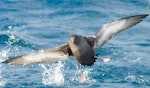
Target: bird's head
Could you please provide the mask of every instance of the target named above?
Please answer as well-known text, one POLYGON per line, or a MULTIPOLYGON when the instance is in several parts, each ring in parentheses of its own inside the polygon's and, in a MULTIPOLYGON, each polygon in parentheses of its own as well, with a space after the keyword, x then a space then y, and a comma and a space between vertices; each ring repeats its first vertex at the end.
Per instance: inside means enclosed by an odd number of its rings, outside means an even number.
POLYGON ((69 43, 78 44, 79 44, 80 40, 81 40, 81 36, 77 35, 71 35, 71 36, 68 41, 69 43))

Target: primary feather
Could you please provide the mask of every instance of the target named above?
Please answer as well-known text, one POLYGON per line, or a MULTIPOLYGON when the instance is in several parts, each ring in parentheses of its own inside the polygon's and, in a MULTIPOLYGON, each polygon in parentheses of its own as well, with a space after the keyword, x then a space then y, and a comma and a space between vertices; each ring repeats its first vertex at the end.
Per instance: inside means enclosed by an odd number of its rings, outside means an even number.
POLYGON ((130 28, 128 27, 132 27, 132 26, 137 24, 138 23, 142 21, 142 19, 148 16, 147 14, 142 14, 144 15, 138 15, 127 17, 117 20, 113 21, 109 23, 104 24, 99 31, 94 34, 93 36, 95 37, 94 48, 95 49, 96 49, 102 46, 103 45, 114 36, 118 33, 124 30, 130 28))
POLYGON ((45 50, 42 50, 38 51, 28 54, 27 54, 20 56, 4 61, 3 63, 8 63, 12 65, 25 65, 23 66, 27 65, 40 63, 49 62, 53 62, 63 60, 68 59, 70 54, 71 54, 71 52, 67 44, 59 47, 58 47, 45 50))

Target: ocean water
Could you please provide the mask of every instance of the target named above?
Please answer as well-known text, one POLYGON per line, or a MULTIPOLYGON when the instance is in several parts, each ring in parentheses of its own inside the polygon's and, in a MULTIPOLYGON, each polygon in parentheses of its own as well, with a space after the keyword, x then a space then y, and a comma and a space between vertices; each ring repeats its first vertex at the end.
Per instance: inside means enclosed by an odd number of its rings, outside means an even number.
MULTIPOLYGON (((0 62, 13 57, 31 52, 37 50, 50 48, 66 43, 69 37, 73 34, 77 34, 87 36, 97 32, 104 23, 110 22, 113 20, 128 16, 140 14, 150 14, 150 0, 0 0, 0 62)), ((87 66, 83 67, 83 71, 86 77, 85 83, 79 83, 80 70, 77 62, 74 57, 70 57, 70 59, 60 62, 40 64, 28 66, 15 66, 3 64, 0 64, 0 88, 101 88, 150 88, 150 16, 143 20, 144 21, 137 25, 119 34, 112 39, 106 44, 95 52, 100 54, 100 55, 94 65, 90 67, 87 66), (102 59, 109 57, 113 58, 107 63, 103 62, 102 59)))

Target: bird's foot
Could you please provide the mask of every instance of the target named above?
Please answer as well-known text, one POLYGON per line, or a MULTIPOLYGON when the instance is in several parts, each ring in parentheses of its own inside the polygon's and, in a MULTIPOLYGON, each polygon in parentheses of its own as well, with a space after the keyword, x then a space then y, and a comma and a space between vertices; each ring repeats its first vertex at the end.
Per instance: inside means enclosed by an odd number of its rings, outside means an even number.
POLYGON ((80 64, 81 75, 80 76, 80 83, 84 83, 86 79, 84 72, 82 70, 82 65, 80 64))
POLYGON ((80 79, 80 83, 84 83, 85 81, 85 77, 84 72, 81 72, 80 79))

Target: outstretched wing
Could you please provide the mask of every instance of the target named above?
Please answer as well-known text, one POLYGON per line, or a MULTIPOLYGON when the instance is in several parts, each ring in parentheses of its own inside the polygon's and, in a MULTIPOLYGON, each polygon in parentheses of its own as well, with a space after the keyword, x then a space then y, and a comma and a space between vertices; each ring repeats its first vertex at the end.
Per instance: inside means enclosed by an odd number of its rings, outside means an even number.
POLYGON ((138 23, 142 21, 142 19, 148 16, 148 14, 141 14, 143 15, 138 15, 127 17, 117 20, 111 22, 103 25, 101 29, 96 33, 92 36, 95 38, 94 47, 94 49, 96 49, 102 46, 103 45, 114 36, 118 33, 124 30, 130 28, 128 27, 132 27, 132 26, 137 24, 138 23))
POLYGON ((53 62, 67 59, 67 57, 68 59, 70 54, 71 56, 71 52, 69 47, 67 44, 59 47, 58 47, 45 50, 42 50, 28 54, 20 56, 4 61, 3 63, 7 63, 13 65, 24 65, 22 66, 33 64, 48 62, 53 62))

